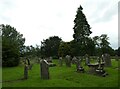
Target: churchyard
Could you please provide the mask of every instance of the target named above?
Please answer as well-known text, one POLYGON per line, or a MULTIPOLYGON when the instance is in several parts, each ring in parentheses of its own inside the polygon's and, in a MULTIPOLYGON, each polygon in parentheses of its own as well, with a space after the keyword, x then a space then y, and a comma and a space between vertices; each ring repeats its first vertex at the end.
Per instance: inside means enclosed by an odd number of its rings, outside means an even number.
MULTIPOLYGON (((35 41, 42 42, 38 44, 35 42, 32 44, 32 40, 34 37, 33 33, 30 34, 28 28, 27 34, 29 34, 30 39, 29 38, 30 43, 29 44, 25 44, 26 39, 25 38, 21 33, 17 31, 15 27, 13 27, 10 25, 1 24, 0 27, 2 35, 1 34, 2 40, 0 47, 2 48, 1 52, 1 60, 0 61, 2 69, 2 81, 0 79, 0 84, 2 83, 2 87, 21 87, 75 87, 118 87, 118 75, 119 69, 120 71, 118 64, 120 57, 120 46, 115 48, 114 48, 110 44, 108 34, 104 33, 104 32, 100 35, 96 34, 91 30, 92 26, 90 26, 84 13, 83 12, 83 7, 80 5, 78 8, 74 17, 74 27, 71 28, 73 30, 72 39, 64 41, 62 36, 55 34, 47 35, 47 32, 43 33, 44 32, 41 32, 35 35, 37 37, 35 41), (95 34, 92 38, 91 35, 93 33, 95 34), (44 36, 48 36, 42 38, 42 34, 44 36), (36 44, 35 47, 33 44, 36 44), (41 37, 43 41, 40 39, 41 37)), ((68 38, 69 30, 71 29, 68 29, 68 31, 63 31, 60 29, 64 36, 68 38)), ((41 31, 45 30, 40 28, 42 25, 38 26, 32 30, 37 31, 37 30, 41 31)), ((60 30, 58 29, 61 26, 53 24, 53 27, 58 26, 56 30, 55 31, 60 30)), ((63 26, 63 30, 67 30, 65 29, 67 23, 63 26)), ((33 24, 32 26, 29 25, 30 28, 33 28, 33 24)), ((50 18, 54 19, 50 15, 49 19, 50 18)), ((60 23, 54 22, 58 25, 60 23)), ((54 31, 54 30, 50 29, 48 30, 53 31, 54 31)), ((61 23, 65 22, 61 20, 61 23)), ((24 30, 21 28, 17 28, 22 30, 24 30)), ((20 27, 22 27, 20 23, 20 27)), ((102 25, 98 27, 102 27, 102 25)), ((106 30, 106 27, 105 29, 102 30, 106 30)), ((48 25, 48 23, 45 24, 48 25)), ((98 31, 98 29, 95 30, 98 31)), ((117 44, 117 42, 114 43, 117 44)), ((45 18, 47 17, 42 17, 45 18)), ((57 33, 60 34, 62 33, 57 33)))
POLYGON ((47 61, 49 60, 42 60, 41 58, 39 62, 33 61, 35 60, 26 61, 22 61, 20 65, 16 67, 11 67, 3 68, 2 71, 2 86, 5 87, 118 87, 118 61, 114 59, 111 59, 111 66, 104 66, 104 69, 107 74, 106 76, 99 75, 99 73, 95 73, 92 71, 91 73, 91 69, 93 69, 90 66, 91 63, 91 66, 94 65, 99 62, 97 59, 90 58, 90 63, 88 64, 86 64, 86 61, 89 61, 84 59, 80 62, 80 60, 76 62, 75 59, 79 58, 80 57, 75 58, 75 56, 69 63, 69 57, 63 59, 62 58, 58 59, 52 59, 52 62, 47 61), (30 70, 29 68, 32 63, 32 67, 30 70), (55 65, 53 66, 49 66, 51 65, 55 65), (26 72, 27 70, 27 74, 26 72), (49 64, 50 62, 50 65, 49 64))

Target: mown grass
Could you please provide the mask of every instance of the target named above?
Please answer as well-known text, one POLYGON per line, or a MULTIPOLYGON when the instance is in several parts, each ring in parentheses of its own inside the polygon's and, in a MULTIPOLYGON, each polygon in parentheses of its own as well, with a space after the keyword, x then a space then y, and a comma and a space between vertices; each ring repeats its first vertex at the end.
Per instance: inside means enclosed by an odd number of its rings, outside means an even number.
POLYGON ((2 85, 4 87, 117 87, 118 85, 118 62, 114 60, 112 60, 112 67, 105 68, 109 75, 105 77, 96 76, 96 75, 89 74, 86 72, 90 69, 88 67, 83 65, 86 71, 85 73, 77 73, 76 70, 76 66, 74 65, 71 66, 71 68, 66 67, 65 63, 61 68, 58 64, 58 61, 56 60, 54 60, 54 64, 55 63, 58 65, 55 67, 50 67, 49 69, 50 75, 50 79, 48 80, 44 80, 40 79, 40 65, 38 64, 34 64, 32 70, 29 70, 29 78, 26 80, 18 80, 22 78, 23 78, 24 67, 25 66, 21 65, 17 67, 7 68, 3 68, 2 77, 3 82, 2 85))

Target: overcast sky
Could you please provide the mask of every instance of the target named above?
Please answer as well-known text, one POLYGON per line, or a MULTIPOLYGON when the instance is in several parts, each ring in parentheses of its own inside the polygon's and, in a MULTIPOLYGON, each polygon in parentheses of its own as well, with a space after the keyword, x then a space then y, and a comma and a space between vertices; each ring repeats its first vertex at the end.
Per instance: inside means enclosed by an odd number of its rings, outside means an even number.
POLYGON ((40 42, 44 40, 42 39, 46 39, 51 36, 57 36, 61 37, 63 41, 70 41, 74 38, 72 37, 73 33, 74 21, 76 13, 76 12, 79 6, 82 5, 83 9, 83 12, 86 16, 87 20, 90 25, 92 29, 90 30, 94 33, 91 34, 91 37, 95 36, 99 36, 102 34, 107 34, 109 38, 109 41, 112 47, 116 49, 118 46, 118 1, 120 0, 0 0, 0 24, 8 24, 16 28, 16 30, 22 34, 23 34, 26 39, 25 45, 31 45, 35 46, 36 44, 40 45, 41 44, 40 42))

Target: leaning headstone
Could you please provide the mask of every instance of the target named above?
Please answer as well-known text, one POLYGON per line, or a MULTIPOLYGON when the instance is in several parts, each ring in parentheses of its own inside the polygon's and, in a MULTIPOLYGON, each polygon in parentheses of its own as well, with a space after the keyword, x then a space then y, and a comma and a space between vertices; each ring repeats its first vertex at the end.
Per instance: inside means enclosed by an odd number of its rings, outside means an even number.
POLYGON ((41 66, 40 70, 41 68, 41 79, 49 79, 49 66, 47 61, 46 60, 42 60, 40 63, 40 68, 41 66))
POLYGON ((105 54, 103 55, 102 56, 102 60, 106 61, 105 62, 105 66, 108 67, 112 66, 111 61, 110 55, 109 54, 105 54))
POLYGON ((68 55, 67 54, 65 59, 66 65, 67 67, 71 67, 71 57, 68 55))
POLYGON ((87 53, 85 56, 85 65, 89 65, 90 63, 90 59, 87 53))
POLYGON ((62 66, 63 65, 62 58, 61 56, 59 59, 59 65, 62 66))

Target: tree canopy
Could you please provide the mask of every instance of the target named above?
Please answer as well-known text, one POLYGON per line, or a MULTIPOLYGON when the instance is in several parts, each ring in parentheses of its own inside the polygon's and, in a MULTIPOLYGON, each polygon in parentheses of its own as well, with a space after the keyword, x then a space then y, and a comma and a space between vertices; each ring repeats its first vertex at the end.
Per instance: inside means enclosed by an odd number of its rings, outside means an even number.
POLYGON ((62 42, 61 38, 60 38, 57 36, 54 36, 50 37, 47 39, 42 41, 44 42, 41 42, 42 46, 41 47, 41 55, 43 55, 45 57, 50 57, 50 56, 54 57, 58 57, 58 51, 61 40, 62 42))
POLYGON ((74 40, 76 43, 75 43, 77 46, 78 47, 74 50, 76 50, 78 55, 86 55, 84 54, 88 53, 88 49, 85 48, 93 48, 90 50, 94 49, 94 45, 91 39, 90 37, 89 39, 89 35, 93 32, 90 31, 91 28, 87 21, 86 17, 82 11, 83 9, 81 5, 80 6, 79 8, 78 8, 76 16, 74 22, 74 26, 73 30, 74 28, 74 32, 73 36, 74 40), (91 44, 89 44, 90 41, 91 44))
POLYGON ((17 31, 14 27, 12 27, 9 25, 2 25, 4 24, 0 25, 0 27, 2 31, 2 65, 5 66, 17 66, 19 63, 19 57, 20 55, 23 51, 23 47, 25 40, 26 39, 22 37, 24 36, 18 32, 17 31))

